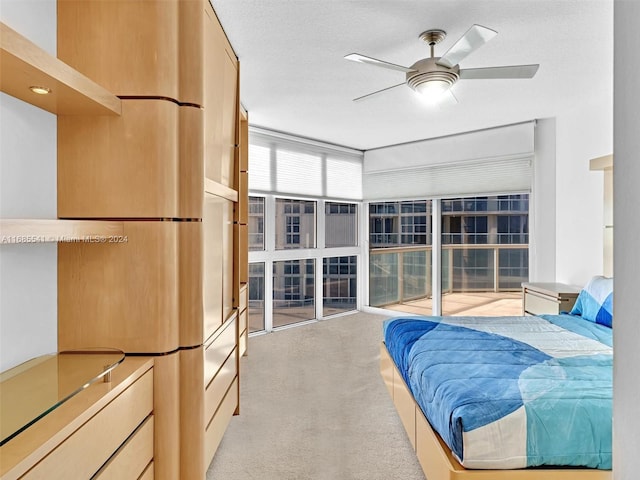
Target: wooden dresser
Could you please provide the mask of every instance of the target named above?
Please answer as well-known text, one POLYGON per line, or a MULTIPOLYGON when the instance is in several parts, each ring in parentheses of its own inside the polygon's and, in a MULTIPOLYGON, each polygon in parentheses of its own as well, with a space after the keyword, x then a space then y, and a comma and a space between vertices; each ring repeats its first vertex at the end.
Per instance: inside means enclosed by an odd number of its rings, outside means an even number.
MULTIPOLYGON (((130 480, 153 478, 154 464, 153 367, 153 358, 128 357, 112 371, 109 383, 99 379, 70 398, 0 446, 0 476, 1 480, 28 479, 74 479, 84 478, 130 480)), ((60 371, 82 370, 84 366, 58 365, 54 356, 30 369, 38 371, 35 377, 26 371, 1 382, 4 401, 15 400, 8 391, 19 382, 22 389, 37 388, 40 397, 69 387, 60 371)), ((20 406, 12 405, 13 413, 3 406, 2 413, 3 430, 8 422, 4 415, 14 415, 17 409, 35 407, 31 399, 20 406)))
MULTIPOLYGON (((248 113, 241 108, 239 96, 239 62, 208 0, 129 0, 125 2, 59 0, 57 7, 57 59, 2 24, 2 90, 57 114, 57 220, 3 219, 2 234, 23 244, 25 240, 58 242, 58 350, 108 346, 124 351, 134 364, 150 357, 153 366, 151 406, 153 428, 143 429, 153 434, 152 464, 140 478, 202 480, 232 415, 239 413, 239 358, 246 350, 247 333, 246 310, 247 261, 248 113), (44 85, 50 81, 52 97, 23 94, 25 85, 44 85)), ((71 449, 74 458, 99 443, 97 431, 71 449)), ((69 469, 61 478, 92 478, 97 470, 75 470, 70 460, 69 469)), ((31 453, 42 458, 53 446, 31 453)), ((101 472, 99 478, 126 478, 101 472)))

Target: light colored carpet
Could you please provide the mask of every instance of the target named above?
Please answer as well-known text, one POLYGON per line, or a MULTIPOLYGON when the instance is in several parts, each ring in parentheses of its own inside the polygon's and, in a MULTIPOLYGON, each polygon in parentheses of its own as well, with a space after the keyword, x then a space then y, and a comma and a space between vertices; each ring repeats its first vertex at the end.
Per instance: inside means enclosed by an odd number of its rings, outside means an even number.
POLYGON ((359 312, 354 314, 250 338, 248 345, 248 356, 241 359, 241 414, 233 418, 207 473, 208 480, 425 480, 424 476, 379 373, 379 347, 382 335, 383 316, 359 312))

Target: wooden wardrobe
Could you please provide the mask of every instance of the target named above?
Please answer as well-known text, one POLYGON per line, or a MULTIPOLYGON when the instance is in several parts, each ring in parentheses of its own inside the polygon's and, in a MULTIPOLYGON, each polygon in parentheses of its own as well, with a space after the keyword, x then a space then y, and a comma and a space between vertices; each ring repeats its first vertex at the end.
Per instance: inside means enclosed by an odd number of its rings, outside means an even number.
POLYGON ((154 420, 154 479, 202 479, 232 415, 239 412, 239 358, 246 348, 247 218, 247 117, 239 102, 239 62, 208 0, 132 0, 124 1, 58 0, 58 58, 122 99, 121 116, 58 115, 58 215, 60 219, 122 221, 123 234, 93 242, 61 243, 58 248, 58 350, 92 347, 110 347, 122 349, 129 356, 151 357, 154 362, 153 408, 154 420))

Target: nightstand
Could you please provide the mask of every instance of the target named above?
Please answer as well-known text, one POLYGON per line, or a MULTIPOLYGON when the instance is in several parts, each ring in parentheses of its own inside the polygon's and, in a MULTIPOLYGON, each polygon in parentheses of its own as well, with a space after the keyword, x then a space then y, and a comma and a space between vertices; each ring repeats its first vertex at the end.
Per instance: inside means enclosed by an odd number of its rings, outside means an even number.
POLYGON ((558 283, 522 283, 523 295, 523 315, 557 314, 570 311, 581 289, 579 287, 558 283))

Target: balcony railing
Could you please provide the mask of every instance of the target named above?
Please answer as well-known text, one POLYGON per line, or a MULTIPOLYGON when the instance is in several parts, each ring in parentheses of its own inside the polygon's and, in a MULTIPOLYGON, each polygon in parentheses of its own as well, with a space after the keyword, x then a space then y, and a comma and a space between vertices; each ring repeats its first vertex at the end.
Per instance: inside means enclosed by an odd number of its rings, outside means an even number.
MULTIPOLYGON (((473 245, 443 245, 441 262, 442 268, 442 293, 491 292, 501 292, 516 291, 521 288, 521 283, 528 280, 528 244, 475 244, 473 245)), ((431 262, 432 250, 431 246, 374 249, 370 251, 370 271, 369 275, 370 293, 369 303, 373 306, 382 306, 432 296, 431 280, 431 262)))

